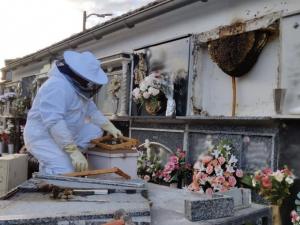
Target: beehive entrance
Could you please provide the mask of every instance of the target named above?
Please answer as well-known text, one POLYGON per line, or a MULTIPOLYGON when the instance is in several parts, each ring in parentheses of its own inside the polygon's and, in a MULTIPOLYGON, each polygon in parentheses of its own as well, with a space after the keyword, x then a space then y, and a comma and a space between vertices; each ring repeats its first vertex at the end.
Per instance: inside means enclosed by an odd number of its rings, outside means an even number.
POLYGON ((261 30, 252 31, 226 37, 222 37, 216 40, 210 41, 208 45, 208 51, 213 61, 227 74, 232 77, 233 94, 232 107, 232 116, 235 116, 236 104, 236 77, 240 77, 247 73, 253 66, 257 60, 261 51, 266 44, 268 39, 268 32, 261 30))

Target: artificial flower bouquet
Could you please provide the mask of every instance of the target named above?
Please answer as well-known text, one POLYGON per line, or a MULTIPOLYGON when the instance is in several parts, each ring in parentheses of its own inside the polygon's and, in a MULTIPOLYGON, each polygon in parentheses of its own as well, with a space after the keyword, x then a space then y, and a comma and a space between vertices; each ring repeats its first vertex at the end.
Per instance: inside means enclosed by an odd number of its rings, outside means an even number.
POLYGON ((290 194, 289 189, 294 182, 295 177, 292 172, 286 166, 284 169, 273 172, 271 168, 264 168, 266 169, 256 171, 253 175, 248 175, 243 178, 243 183, 257 191, 259 195, 263 197, 267 201, 271 203, 272 205, 276 205, 280 206, 285 198, 287 198, 290 194))
POLYGON ((170 156, 169 159, 161 173, 161 177, 165 182, 170 183, 178 183, 181 188, 181 183, 182 185, 181 181, 184 185, 192 176, 192 169, 191 164, 187 163, 186 156, 186 152, 180 149, 177 149, 176 153, 170 156))
POLYGON ((150 114, 152 115, 156 115, 163 107, 162 96, 164 96, 163 94, 163 90, 164 86, 162 77, 160 73, 158 72, 152 72, 140 82, 138 87, 137 87, 132 91, 133 99, 134 101, 142 106, 145 106, 146 111, 150 114))
POLYGON ((156 183, 160 183, 161 179, 160 177, 161 171, 163 167, 160 158, 160 156, 155 154, 150 154, 152 153, 148 151, 145 151, 141 152, 137 162, 137 170, 138 176, 148 182, 156 183))
POLYGON ((139 87, 137 87, 133 90, 132 94, 133 94, 134 101, 139 102, 137 103, 142 103, 147 100, 152 99, 156 99, 159 94, 160 94, 161 90, 161 86, 162 84, 161 79, 159 73, 151 73, 140 82, 139 87))
POLYGON ((243 171, 238 168, 238 160, 232 152, 234 150, 230 142, 224 140, 215 146, 211 145, 206 154, 200 155, 194 166, 193 182, 189 185, 188 189, 192 191, 209 194, 210 195, 216 192, 225 192, 233 188, 238 187, 240 180, 243 176, 243 171))

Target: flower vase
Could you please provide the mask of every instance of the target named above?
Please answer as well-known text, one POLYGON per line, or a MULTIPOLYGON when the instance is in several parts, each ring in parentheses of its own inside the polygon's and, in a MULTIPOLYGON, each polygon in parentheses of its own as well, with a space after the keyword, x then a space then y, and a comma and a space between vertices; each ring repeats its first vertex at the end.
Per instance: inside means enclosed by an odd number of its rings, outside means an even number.
POLYGON ((161 101, 154 101, 150 99, 150 100, 145 101, 145 109, 147 112, 149 114, 154 116, 157 115, 162 108, 161 103, 161 101))
POLYGON ((281 214, 280 210, 280 206, 276 205, 271 205, 272 213, 272 224, 275 225, 282 225, 281 214))
POLYGON ((178 187, 178 183, 170 183, 169 187, 172 188, 173 188, 177 189, 178 187))
POLYGON ((14 154, 14 144, 8 144, 8 153, 10 154, 14 154))

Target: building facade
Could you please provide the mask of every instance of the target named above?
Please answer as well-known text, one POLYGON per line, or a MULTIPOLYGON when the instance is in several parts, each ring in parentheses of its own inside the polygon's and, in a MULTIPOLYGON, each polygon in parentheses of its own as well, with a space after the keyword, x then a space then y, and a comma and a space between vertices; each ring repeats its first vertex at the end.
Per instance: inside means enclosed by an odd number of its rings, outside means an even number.
MULTIPOLYGON (((63 50, 72 49, 79 51, 91 51, 100 59, 103 67, 109 76, 109 84, 100 91, 95 99, 98 107, 128 135, 137 138, 142 142, 146 139, 160 143, 175 151, 178 147, 187 150, 190 162, 195 161, 198 155, 205 150, 205 142, 211 139, 214 143, 222 139, 229 139, 235 147, 242 169, 251 170, 268 166, 275 168, 288 164, 299 176, 300 144, 300 100, 299 96, 300 74, 300 2, 296 0, 210 0, 202 1, 160 0, 70 37, 60 42, 22 58, 11 61, 2 69, 6 82, 2 84, 2 92, 8 92, 12 90, 32 99, 47 76, 51 63, 62 55, 63 50), (139 86, 139 82, 151 73, 159 71, 166 76, 171 99, 177 104, 166 117, 166 95, 162 97, 160 110, 154 113, 133 101, 132 90, 139 86)), ((3 113, 2 126, 10 114, 9 110, 3 113)))

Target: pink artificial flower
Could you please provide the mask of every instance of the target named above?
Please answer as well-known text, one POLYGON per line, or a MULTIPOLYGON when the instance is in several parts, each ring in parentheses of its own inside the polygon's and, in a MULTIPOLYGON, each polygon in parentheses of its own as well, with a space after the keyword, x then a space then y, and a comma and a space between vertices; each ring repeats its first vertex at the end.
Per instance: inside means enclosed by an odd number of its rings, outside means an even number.
POLYGON ((242 178, 243 176, 243 171, 239 169, 236 170, 236 175, 238 178, 242 178))
POLYGON ((169 162, 172 162, 173 164, 177 164, 179 160, 177 156, 174 155, 169 158, 169 162))
POLYGON ((214 169, 212 165, 208 165, 206 169, 206 173, 209 174, 209 175, 213 173, 214 169))
POLYGON ((186 152, 180 149, 177 149, 177 153, 180 159, 182 159, 186 157, 186 152))
POLYGON ((295 223, 300 221, 300 218, 298 214, 294 209, 293 212, 292 210, 290 217, 291 215, 291 219, 292 223, 295 223))
POLYGON ((235 177, 234 176, 230 176, 228 179, 229 184, 231 187, 235 187, 235 186, 237 182, 235 177))
POLYGON ((214 159, 211 163, 215 168, 218 164, 219 166, 219 163, 217 159, 214 159))
POLYGON ((212 188, 207 188, 205 192, 205 194, 210 195, 214 194, 213 193, 213 192, 212 188))
POLYGON ((226 171, 227 172, 224 172, 223 176, 227 178, 232 175, 230 174, 232 173, 230 173, 226 171))
POLYGON ((164 181, 168 182, 171 178, 171 176, 170 175, 166 175, 164 178, 164 181))
POLYGON ((287 169, 289 168, 285 168, 280 171, 285 174, 287 176, 292 176, 293 175, 291 171, 292 170, 287 169))
POLYGON ((148 182, 150 181, 150 176, 149 175, 145 175, 144 178, 145 181, 148 182))
POLYGON ((222 176, 220 176, 216 178, 217 182, 221 184, 223 184, 225 182, 225 178, 222 176))
POLYGON ((210 183, 212 187, 214 187, 218 185, 219 185, 217 177, 211 177, 209 181, 209 183, 210 183))
POLYGON ((209 164, 207 163, 211 162, 212 159, 214 159, 210 156, 203 156, 201 160, 203 164, 209 164))
POLYGON ((266 168, 262 170, 262 173, 266 174, 264 175, 268 175, 272 174, 272 169, 270 168, 266 168))
POLYGON ((222 156, 218 158, 218 163, 219 161, 220 165, 223 165, 226 161, 226 159, 222 156))
POLYGON ((262 180, 262 185, 264 188, 271 189, 272 188, 272 184, 271 179, 267 176, 263 176, 261 180, 262 180))

